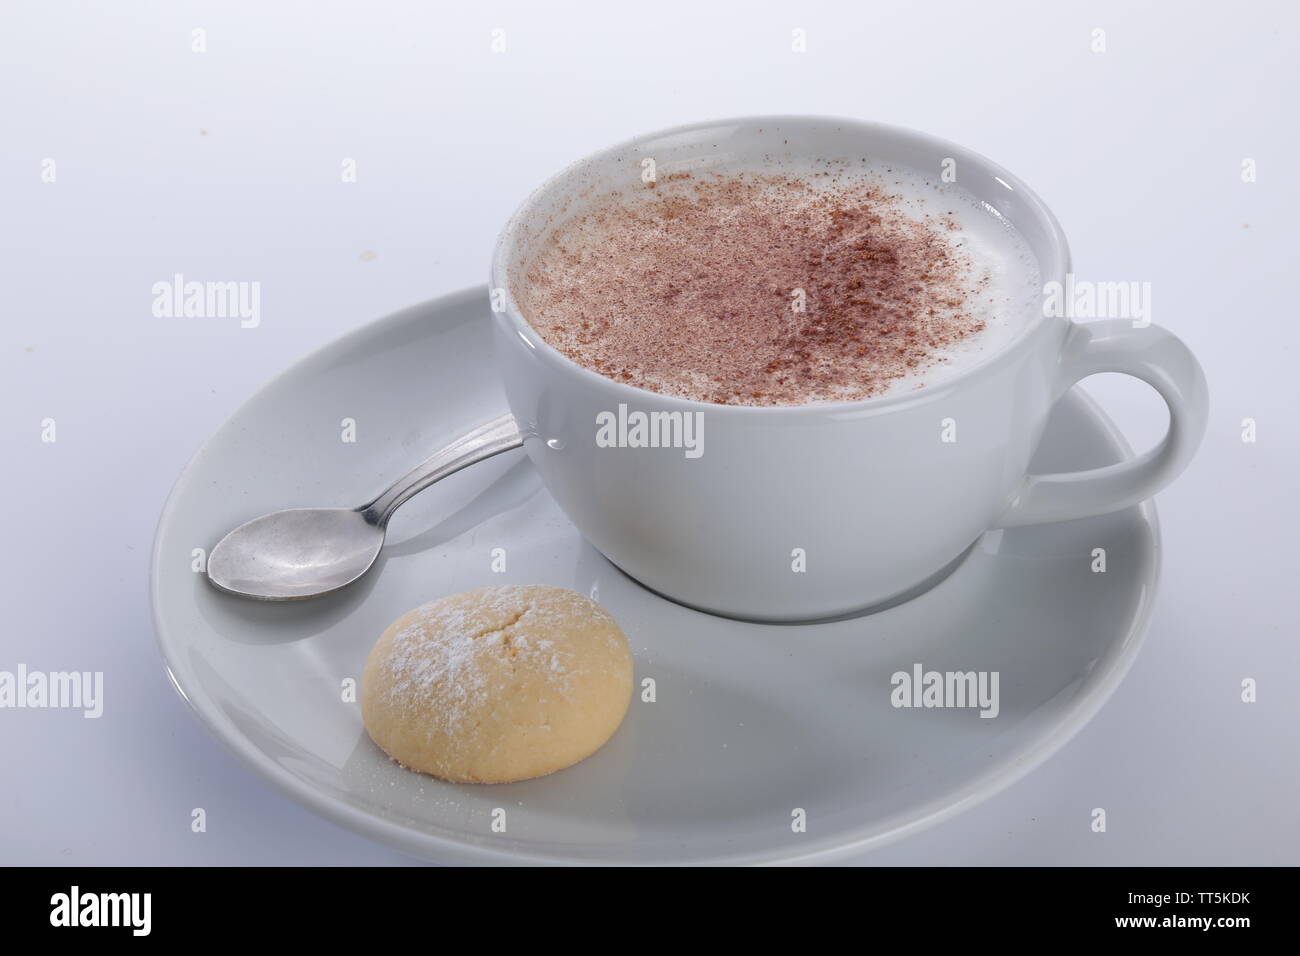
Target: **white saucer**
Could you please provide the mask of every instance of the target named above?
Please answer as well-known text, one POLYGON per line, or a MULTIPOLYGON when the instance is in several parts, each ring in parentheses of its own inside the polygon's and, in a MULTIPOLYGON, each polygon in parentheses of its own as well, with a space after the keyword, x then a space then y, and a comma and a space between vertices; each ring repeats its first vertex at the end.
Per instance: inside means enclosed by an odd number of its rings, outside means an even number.
MULTIPOLYGON (((162 515, 153 554, 152 595, 158 639, 170 676, 202 722, 241 759, 308 807, 404 851, 443 862, 799 862, 836 860, 941 820, 989 796, 1045 759, 1088 721, 1119 683, 1142 642, 1158 576, 1159 533, 1150 503, 1113 516, 987 534, 948 578, 911 601, 868 616, 817 625, 760 625, 719 618, 677 606, 639 587, 584 542, 551 499, 520 450, 467 469, 413 500, 395 517, 384 554, 367 579, 329 598, 290 604, 257 604, 218 593, 192 568, 194 548, 210 548, 227 530, 260 513, 287 507, 359 504, 464 428, 506 410, 491 361, 486 289, 478 288, 445 297, 367 326, 305 359, 249 400, 207 443, 180 477, 162 515), (577 766, 539 780, 500 786, 450 785, 402 770, 373 745, 363 730, 357 704, 343 701, 343 681, 357 678, 374 639, 399 614, 436 596, 507 582, 559 584, 598 598, 622 624, 635 652, 637 680, 654 679, 656 702, 635 699, 621 729, 600 752, 577 766), (917 665, 940 671, 998 671, 1001 714, 984 720, 974 709, 895 709, 890 675, 917 665), (1106 548, 1106 573, 1092 572, 1094 548, 1106 548), (345 417, 356 421, 356 442, 340 440, 345 417), (506 573, 491 570, 497 548, 505 549, 506 573), (806 832, 791 827, 796 807, 806 813, 806 832), (492 829, 496 809, 505 810, 505 833, 492 829)), ((1130 452, 1104 415, 1077 389, 1058 405, 1034 464, 1038 471, 1069 470, 1111 463, 1130 452)))

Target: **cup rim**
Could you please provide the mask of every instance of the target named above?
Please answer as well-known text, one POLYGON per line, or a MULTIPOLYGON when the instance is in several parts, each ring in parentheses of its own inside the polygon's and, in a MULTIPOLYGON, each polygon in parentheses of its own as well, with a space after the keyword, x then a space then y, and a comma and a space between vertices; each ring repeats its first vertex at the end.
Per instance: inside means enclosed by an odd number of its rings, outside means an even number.
POLYGON ((633 136, 575 160, 536 186, 508 218, 494 245, 489 274, 490 295, 501 295, 497 319, 504 319, 534 355, 548 365, 593 384, 609 388, 628 405, 653 403, 689 411, 710 411, 711 417, 721 414, 741 416, 823 417, 827 415, 868 414, 941 398, 975 378, 1014 359, 1049 321, 1057 321, 1039 311, 1008 346, 934 385, 925 384, 908 391, 854 400, 786 405, 732 405, 685 398, 619 382, 583 366, 546 342, 521 312, 504 270, 505 254, 531 212, 576 171, 609 156, 622 154, 644 142, 728 126, 805 126, 815 124, 847 127, 878 136, 907 139, 981 169, 1009 191, 1018 194, 1032 216, 1041 221, 1047 249, 1034 249, 1040 265, 1040 281, 1063 281, 1071 269, 1068 241, 1056 217, 1039 195, 1015 174, 981 154, 956 143, 906 127, 846 117, 815 114, 774 114, 725 118, 678 125, 633 136))

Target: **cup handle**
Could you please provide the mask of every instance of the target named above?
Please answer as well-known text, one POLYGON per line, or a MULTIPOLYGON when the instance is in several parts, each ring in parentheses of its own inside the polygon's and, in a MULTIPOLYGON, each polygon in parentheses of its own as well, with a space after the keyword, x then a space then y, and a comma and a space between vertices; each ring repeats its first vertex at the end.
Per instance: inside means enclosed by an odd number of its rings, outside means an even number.
POLYGON ((1152 386, 1166 402, 1170 415, 1169 429, 1160 444, 1142 455, 1113 465, 1080 472, 1026 475, 1012 502, 993 527, 1004 528, 1087 517, 1117 511, 1146 500, 1174 479, 1188 464, 1203 437, 1208 417, 1208 388, 1202 368, 1187 346, 1171 332, 1154 325, 1135 327, 1128 320, 1109 320, 1075 325, 1068 336, 1059 367, 1058 397, 1081 379, 1101 372, 1118 372, 1134 376, 1152 386))

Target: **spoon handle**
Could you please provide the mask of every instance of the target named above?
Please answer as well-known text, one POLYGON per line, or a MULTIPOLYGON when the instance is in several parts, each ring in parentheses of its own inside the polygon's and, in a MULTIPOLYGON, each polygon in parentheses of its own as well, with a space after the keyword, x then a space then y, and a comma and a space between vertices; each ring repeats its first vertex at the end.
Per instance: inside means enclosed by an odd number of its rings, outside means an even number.
POLYGON ((383 529, 395 511, 409 499, 435 482, 467 466, 523 444, 523 436, 514 418, 508 413, 471 430, 428 458, 394 483, 390 488, 369 504, 358 509, 369 523, 383 529))

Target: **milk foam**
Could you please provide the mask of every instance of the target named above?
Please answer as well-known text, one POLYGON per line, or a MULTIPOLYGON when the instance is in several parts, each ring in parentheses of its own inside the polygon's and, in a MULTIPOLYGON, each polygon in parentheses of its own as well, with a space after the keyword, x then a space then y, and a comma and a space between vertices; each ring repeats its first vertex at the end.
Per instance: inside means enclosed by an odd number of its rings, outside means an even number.
MULTIPOLYGON (((898 200, 889 204, 892 214, 901 214, 935 233, 966 261, 961 287, 967 291, 961 310, 984 327, 932 348, 923 363, 894 377, 872 392, 871 397, 897 394, 945 382, 986 361, 1011 344, 1040 313, 1041 285, 1038 262, 1025 239, 997 212, 956 183, 947 183, 898 165, 809 161, 757 164, 708 171, 707 175, 727 177, 745 173, 793 178, 819 192, 833 193, 861 185, 875 185, 898 200)), ((562 235, 580 246, 620 251, 615 229, 601 224, 619 217, 600 214, 623 204, 632 210, 670 195, 674 184, 665 181, 658 189, 628 188, 603 192, 589 191, 582 200, 573 202, 566 216, 551 224, 551 237, 562 235)), ((526 318, 543 333, 543 337, 583 364, 603 372, 599 364, 591 365, 580 347, 548 321, 544 295, 534 295, 525 278, 516 291, 526 318)), ((706 401, 710 385, 689 369, 679 367, 671 374, 675 381, 649 379, 642 387, 706 401)), ((844 389, 837 384, 780 404, 817 404, 857 398, 846 378, 844 389)), ((573 290, 592 289, 581 262, 568 268, 573 290)), ((542 242, 532 264, 546 261, 549 240, 542 242)), ((550 308, 564 308, 567 300, 551 297, 550 308)))
POLYGON ((960 227, 949 235, 972 263, 977 277, 987 277, 987 284, 972 304, 974 313, 986 324, 983 330, 950 345, 936 354, 934 364, 892 381, 885 394, 893 394, 949 380, 992 357, 1011 344, 1041 312, 1042 286, 1038 261, 1024 237, 994 210, 956 183, 936 182, 916 172, 895 166, 887 169, 868 167, 868 175, 878 176, 890 191, 903 197, 903 206, 919 219, 927 215, 949 215, 960 227))

